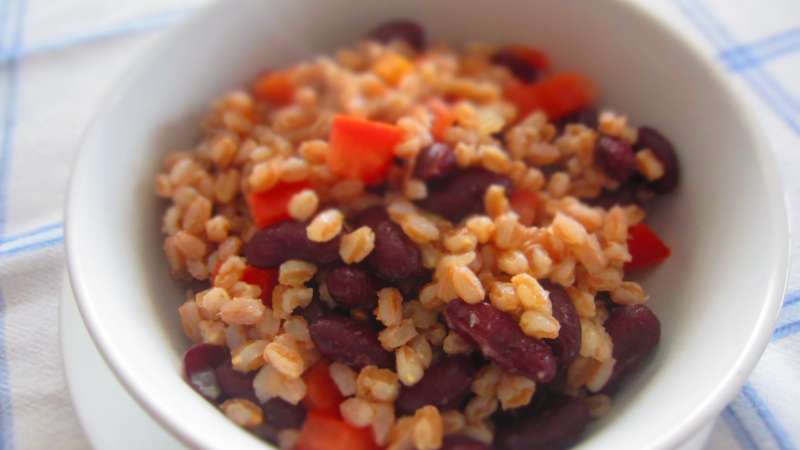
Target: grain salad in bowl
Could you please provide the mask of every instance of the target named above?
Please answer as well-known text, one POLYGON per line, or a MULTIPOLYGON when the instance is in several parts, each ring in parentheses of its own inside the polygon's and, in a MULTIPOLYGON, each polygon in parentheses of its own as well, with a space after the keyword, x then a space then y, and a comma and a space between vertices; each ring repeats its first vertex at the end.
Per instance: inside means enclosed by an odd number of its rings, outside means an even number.
POLYGON ((361 42, 338 52, 263 73, 245 90, 231 92, 216 102, 202 126, 204 138, 192 149, 170 153, 155 181, 158 195, 170 202, 163 217, 164 249, 174 276, 187 283, 188 298, 178 309, 185 333, 195 343, 183 356, 187 381, 231 420, 282 449, 511 450, 566 448, 577 441, 588 423, 611 409, 611 393, 657 349, 661 324, 646 304, 648 293, 628 275, 664 262, 671 252, 645 220, 649 200, 672 191, 678 182, 678 162, 671 142, 654 128, 632 125, 624 114, 596 107, 598 88, 581 74, 553 69, 546 54, 529 46, 472 44, 462 50, 427 43, 422 28, 409 21, 392 21, 376 28, 361 42))

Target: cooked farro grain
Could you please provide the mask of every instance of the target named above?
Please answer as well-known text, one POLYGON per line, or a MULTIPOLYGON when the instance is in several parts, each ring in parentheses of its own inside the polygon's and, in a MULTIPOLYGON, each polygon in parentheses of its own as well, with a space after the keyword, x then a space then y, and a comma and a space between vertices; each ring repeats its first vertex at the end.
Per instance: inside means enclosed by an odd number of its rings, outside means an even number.
POLYGON ((343 225, 343 215, 339 210, 333 209, 328 209, 318 214, 307 227, 307 235, 309 240, 316 242, 325 242, 329 241, 338 235, 342 229, 343 225))
POLYGON ((497 267, 503 272, 509 275, 513 275, 520 274, 527 271, 529 267, 527 258, 525 256, 520 250, 507 250, 500 253, 497 259, 497 267))
POLYGON ((623 305, 632 305, 645 303, 648 297, 641 285, 635 282, 629 281, 624 281, 611 292, 611 298, 615 303, 623 305))
POLYGON ((350 233, 346 234, 342 237, 339 252, 343 262, 350 264, 358 263, 365 259, 370 254, 374 248, 375 242, 375 235, 372 229, 366 226, 363 226, 350 233))
POLYGON ((490 398, 495 397, 497 393, 497 387, 503 373, 501 369, 495 365, 487 365, 481 369, 472 382, 471 387, 472 392, 479 396, 490 398))
MULTIPOLYGON (((627 230, 645 220, 644 204, 677 176, 671 148, 646 148, 667 141, 654 130, 634 127, 625 115, 611 111, 595 112, 589 103, 572 104, 586 95, 559 91, 564 85, 590 87, 580 76, 530 66, 531 48, 473 44, 461 51, 441 45, 419 46, 417 25, 402 24, 399 40, 369 39, 335 53, 264 73, 248 89, 229 92, 212 106, 195 148, 168 154, 155 181, 155 193, 167 203, 161 223, 164 251, 175 278, 201 284, 178 309, 185 334, 197 344, 189 351, 206 352, 218 347, 229 348, 230 364, 237 371, 255 373, 252 386, 259 403, 277 397, 296 405, 314 404, 303 398, 320 394, 315 374, 303 375, 311 367, 325 367, 341 397, 339 420, 371 431, 376 444, 389 450, 439 450, 445 434, 459 434, 489 444, 493 441, 495 412, 528 406, 538 386, 585 402, 594 418, 606 413, 611 401, 602 393, 615 367, 613 340, 605 326, 607 318, 647 312, 645 287, 626 278, 637 265, 636 234, 627 230), (396 419, 395 401, 402 391, 429 383, 425 374, 452 359, 471 365, 469 381, 452 374, 434 382, 471 387, 469 403, 444 413, 429 405, 396 419), (544 339, 540 360, 526 353, 521 342, 506 342, 500 350, 486 332, 544 339), (332 279, 333 269, 346 263, 358 281, 332 279), (364 302, 348 308, 337 302, 343 288, 364 302), (557 353, 573 341, 578 357, 569 365, 557 353), (563 387, 541 378, 567 372, 563 387), (553 98, 540 109, 529 110, 531 99, 553 98), (325 326, 338 320, 348 324, 329 331, 325 326), (501 329, 491 323, 494 313, 503 318, 501 329), (579 331, 558 321, 580 322, 579 331), (518 367, 546 367, 522 374, 518 367), (483 359, 459 356, 479 351, 483 359), (609 146, 625 155, 608 156, 609 146), (522 79, 530 68, 536 80, 522 79), (339 290, 335 301, 327 283, 339 290), (459 317, 460 307, 474 312, 459 317), (609 204, 619 197, 627 204, 609 204)), ((219 407, 238 424, 255 428, 264 420, 259 405, 233 397, 219 407)), ((307 430, 299 426, 280 431, 275 439, 283 450, 292 448, 307 430)))
POLYGON ((423 376, 424 367, 420 355, 411 347, 406 345, 397 349, 396 354, 396 364, 398 377, 401 383, 407 386, 412 386, 418 382, 423 376))
POLYGON ((220 307, 219 315, 222 320, 229 324, 248 325, 252 325, 258 322, 262 317, 265 308, 260 299, 250 298, 236 298, 227 302, 220 307))
POLYGON ((497 397, 503 410, 519 408, 529 404, 536 390, 536 383, 532 380, 524 376, 508 374, 504 373, 497 386, 497 397))
POLYGON ((360 398, 353 397, 343 401, 339 406, 339 409, 343 419, 350 424, 356 427, 365 427, 371 425, 375 415, 375 412, 370 402, 360 398))
POLYGON ((516 312, 521 308, 521 304, 515 290, 513 285, 511 283, 503 282, 497 282, 492 284, 489 296, 491 302, 494 307, 502 311, 512 313, 516 312))
POLYGON ((386 327, 385 329, 380 332, 378 338, 382 346, 387 350, 392 351, 406 344, 418 334, 413 322, 411 319, 404 319, 399 324, 386 327))
POLYGON ((302 287, 306 283, 313 278, 318 268, 314 264, 300 260, 288 260, 280 265, 279 272, 279 282, 284 285, 295 287, 302 287))
POLYGON ((231 360, 233 368, 242 372, 247 372, 255 370, 266 364, 263 358, 264 347, 269 343, 265 340, 254 340, 233 350, 231 360))
POLYGON ((381 369, 374 366, 367 366, 361 370, 357 378, 357 393, 358 397, 383 402, 390 402, 395 400, 399 392, 399 384, 397 375, 393 371, 386 369, 381 369))
POLYGON ((484 198, 485 208, 490 217, 496 217, 507 212, 510 207, 509 201, 506 195, 504 187, 497 185, 492 185, 487 190, 484 198))
POLYGON ((395 288, 385 288, 378 291, 378 305, 375 311, 376 318, 387 327, 396 326, 400 324, 403 318, 403 298, 401 293, 395 288))
POLYGON ((257 405, 250 401, 245 399, 231 399, 222 403, 221 408, 225 415, 238 425, 244 427, 254 427, 261 424, 263 420, 263 414, 261 408, 257 405))
POLYGON ((302 378, 290 378, 283 375, 270 365, 264 365, 256 375, 253 381, 253 385, 255 393, 260 402, 263 403, 272 398, 278 397, 292 404, 297 404, 306 396, 307 387, 302 378))
POLYGON ((449 332, 443 340, 442 345, 444 352, 451 355, 456 354, 460 354, 469 353, 473 351, 473 347, 459 335, 453 332, 449 332))
POLYGON ((416 449, 421 450, 437 450, 441 447, 444 434, 442 418, 438 410, 435 406, 426 406, 417 410, 414 416, 413 433, 413 442, 416 449))
POLYGON ((263 359, 284 375, 290 378, 297 378, 302 374, 305 369, 303 358, 298 351, 291 347, 277 341, 273 341, 264 347, 263 355, 263 359))
POLYGON ((198 328, 200 332, 202 342, 222 346, 226 345, 225 326, 222 322, 207 320, 201 320, 198 324, 198 328))
POLYGON ((319 199, 315 191, 311 189, 305 189, 293 195, 288 204, 288 214, 294 219, 300 221, 306 221, 314 215, 319 205, 319 199))
POLYGON ((557 338, 559 334, 560 324, 552 315, 545 312, 533 310, 529 310, 522 313, 519 324, 523 332, 528 335, 542 339, 553 339, 557 338))
POLYGON ((465 224, 471 233, 476 236, 478 243, 484 244, 490 241, 495 231, 495 224, 488 216, 475 216, 468 219, 465 224))
POLYGON ((331 378, 334 382, 342 395, 345 397, 351 396, 356 394, 356 379, 357 375, 355 371, 347 366, 338 362, 334 362, 329 366, 329 371, 331 378))
POLYGON ((469 303, 477 303, 483 301, 485 297, 485 291, 480 281, 474 272, 467 267, 461 266, 452 266, 450 269, 450 280, 454 287, 458 297, 469 303))

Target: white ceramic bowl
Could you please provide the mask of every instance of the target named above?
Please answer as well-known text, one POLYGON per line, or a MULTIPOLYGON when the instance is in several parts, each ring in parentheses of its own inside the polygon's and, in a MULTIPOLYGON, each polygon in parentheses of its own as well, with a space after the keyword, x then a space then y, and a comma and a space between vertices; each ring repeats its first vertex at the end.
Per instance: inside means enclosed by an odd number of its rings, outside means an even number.
POLYGON ((153 193, 153 177, 166 150, 191 144, 197 135, 199 119, 211 100, 227 90, 243 84, 263 68, 276 67, 353 42, 369 28, 387 18, 410 17, 422 22, 431 37, 456 44, 471 40, 531 43, 552 55, 556 67, 575 69, 600 82, 603 103, 628 114, 636 123, 655 125, 675 142, 684 172, 678 192, 657 203, 650 220, 675 251, 670 261, 643 279, 662 324, 662 341, 656 356, 615 398, 613 412, 591 428, 580 445, 581 449, 624 449, 673 448, 710 421, 737 392, 765 347, 780 305, 786 276, 788 236, 786 215, 776 166, 754 121, 736 99, 718 71, 685 40, 632 2, 623 1, 473 0, 378 2, 370 0, 242 0, 222 2, 197 15, 170 35, 142 61, 132 67, 125 80, 116 87, 86 136, 74 170, 68 201, 66 235, 71 279, 82 315, 98 347, 123 384, 154 418, 186 443, 201 448, 263 449, 263 443, 234 426, 181 379, 181 356, 187 345, 175 310, 184 297, 182 287, 170 279, 161 249, 160 205, 153 193))

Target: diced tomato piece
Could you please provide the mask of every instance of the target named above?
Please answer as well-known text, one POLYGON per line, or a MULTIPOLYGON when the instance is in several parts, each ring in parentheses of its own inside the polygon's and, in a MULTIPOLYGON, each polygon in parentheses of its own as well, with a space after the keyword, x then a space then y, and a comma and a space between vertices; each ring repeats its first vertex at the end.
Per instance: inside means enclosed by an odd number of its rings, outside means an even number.
POLYGON ((526 61, 534 67, 543 71, 549 69, 551 64, 549 56, 545 53, 537 49, 522 45, 511 45, 505 49, 520 58, 526 61))
POLYGON ((393 149, 403 138, 404 134, 403 130, 396 126, 355 117, 338 115, 334 118, 330 140, 330 147, 327 157, 327 163, 331 170, 337 175, 345 178, 361 180, 368 184, 378 184, 384 180, 388 174, 394 157, 393 149))
POLYGON ((291 71, 285 71, 269 72, 260 76, 253 85, 253 93, 256 98, 278 105, 286 105, 292 103, 294 99, 295 85, 291 77, 291 71))
POLYGON ((431 130, 434 138, 438 141, 444 141, 445 135, 448 128, 452 126, 455 122, 456 117, 452 110, 448 107, 446 103, 437 99, 429 102, 429 106, 434 115, 433 123, 431 130))
POLYGON ((596 100, 598 93, 596 85, 587 78, 577 73, 563 72, 530 84, 520 83, 512 83, 505 89, 505 97, 518 108, 519 117, 523 117, 535 110, 543 110, 548 116, 550 120, 555 120, 591 106, 596 100))
POLYGON ((308 410, 326 412, 337 417, 339 412, 339 404, 343 401, 343 397, 340 392, 337 386, 330 376, 329 369, 329 365, 326 361, 321 360, 308 370, 303 376, 307 389, 306 397, 304 398, 304 402, 308 410))
POLYGON ((348 424, 341 419, 311 410, 306 419, 295 448, 297 450, 377 450, 378 448, 374 441, 370 428, 356 428, 348 424))
POLYGON ((278 278, 279 274, 278 269, 263 269, 248 265, 247 264, 242 276, 242 281, 251 284, 259 286, 261 289, 261 297, 262 303, 266 306, 271 307, 272 299, 272 292, 274 288, 278 283, 278 278))
POLYGON ((251 214, 258 228, 264 228, 275 223, 288 219, 290 217, 288 211, 288 204, 293 195, 305 189, 309 188, 309 184, 305 182, 296 182, 292 183, 280 183, 267 191, 250 193, 248 197, 248 202, 251 214))
POLYGON ((519 216, 520 222, 528 227, 533 224, 537 216, 540 205, 539 197, 536 193, 524 190, 515 190, 510 199, 512 208, 519 216))
POLYGON ((633 270, 645 268, 660 264, 671 255, 671 250, 661 239, 650 226, 644 223, 639 223, 629 228, 628 233, 628 249, 633 259, 625 265, 625 270, 633 270))

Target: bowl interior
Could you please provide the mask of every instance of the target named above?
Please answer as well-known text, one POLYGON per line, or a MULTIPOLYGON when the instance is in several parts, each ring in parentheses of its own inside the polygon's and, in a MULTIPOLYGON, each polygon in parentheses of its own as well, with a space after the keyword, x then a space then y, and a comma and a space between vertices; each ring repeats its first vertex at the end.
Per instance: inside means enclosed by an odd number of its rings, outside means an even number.
POLYGON ((160 218, 163 208, 153 193, 153 178, 162 157, 169 150, 189 148, 197 136, 199 122, 210 101, 231 88, 242 85, 265 68, 277 67, 351 43, 373 25, 391 17, 410 17, 422 22, 432 38, 456 44, 479 40, 501 43, 529 43, 550 53, 556 67, 581 71, 600 83, 603 103, 629 115, 634 123, 654 125, 675 142, 684 172, 679 190, 653 207, 649 221, 674 249, 669 263, 641 277, 663 326, 663 340, 655 358, 615 398, 612 414, 594 426, 580 449, 660 447, 677 443, 722 408, 752 367, 764 344, 779 304, 784 281, 787 238, 782 200, 774 168, 751 122, 715 73, 680 39, 628 1, 589 2, 557 2, 546 0, 373 2, 366 0, 246 0, 214 6, 168 36, 146 59, 133 67, 125 81, 112 94, 85 140, 74 174, 68 207, 67 239, 72 281, 87 325, 113 369, 144 407, 184 440, 201 448, 263 448, 260 442, 238 429, 189 388, 181 378, 181 354, 188 344, 182 333, 175 308, 184 300, 184 288, 171 280, 161 251, 160 218))

